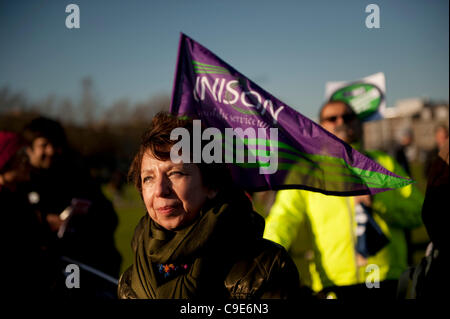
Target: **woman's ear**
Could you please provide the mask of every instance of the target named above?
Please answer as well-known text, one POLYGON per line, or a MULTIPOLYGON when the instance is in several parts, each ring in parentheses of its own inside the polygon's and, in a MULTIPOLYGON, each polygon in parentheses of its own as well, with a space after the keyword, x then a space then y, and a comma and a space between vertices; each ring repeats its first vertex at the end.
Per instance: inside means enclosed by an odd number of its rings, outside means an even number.
POLYGON ((209 199, 211 200, 215 198, 218 193, 218 190, 209 189, 207 193, 208 200, 209 199))
POLYGON ((32 146, 27 146, 25 149, 25 151, 28 157, 31 157, 33 155, 33 151, 32 146))

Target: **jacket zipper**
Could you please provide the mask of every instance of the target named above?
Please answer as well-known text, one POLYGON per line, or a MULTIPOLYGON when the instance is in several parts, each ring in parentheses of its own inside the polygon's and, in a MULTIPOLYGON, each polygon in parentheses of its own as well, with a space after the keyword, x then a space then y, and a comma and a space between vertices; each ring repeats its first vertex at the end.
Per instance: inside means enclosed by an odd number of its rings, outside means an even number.
POLYGON ((350 224, 351 236, 353 247, 352 248, 354 258, 355 272, 356 282, 359 283, 359 270, 357 261, 356 250, 355 252, 356 243, 354 227, 353 218, 352 208, 350 200, 354 198, 352 197, 347 197, 346 200, 349 216, 350 224))

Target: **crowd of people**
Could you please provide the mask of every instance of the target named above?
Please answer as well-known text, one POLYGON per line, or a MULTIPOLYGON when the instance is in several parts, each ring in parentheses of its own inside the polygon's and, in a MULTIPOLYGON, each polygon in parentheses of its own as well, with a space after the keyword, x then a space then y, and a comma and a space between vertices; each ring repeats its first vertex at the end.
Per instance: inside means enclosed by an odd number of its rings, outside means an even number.
POLYGON ((69 149, 63 127, 56 121, 42 117, 33 120, 23 128, 22 134, 2 131, 0 137, 1 162, 0 169, 0 191, 2 211, 10 221, 9 225, 20 229, 18 239, 12 241, 10 246, 15 266, 13 271, 18 273, 13 278, 16 282, 10 286, 14 289, 35 291, 40 296, 69 297, 83 297, 87 296, 104 297, 111 297, 111 290, 100 280, 86 280, 83 290, 67 290, 65 284, 64 268, 66 264, 65 259, 73 260, 81 264, 85 264, 107 275, 118 278, 120 269, 121 257, 115 246, 114 234, 118 221, 116 213, 111 202, 105 198, 100 188, 90 176, 88 168, 83 166, 83 161, 73 150, 69 149))
MULTIPOLYGON (((120 274, 121 257, 115 245, 114 236, 118 221, 113 205, 103 194, 99 185, 93 180, 79 155, 69 148, 63 127, 56 121, 42 117, 32 120, 19 133, 0 131, 0 203, 3 214, 17 234, 9 244, 14 275, 8 278, 13 289, 43 297, 74 298, 172 299, 229 298, 249 299, 272 298, 307 300, 318 298, 345 300, 405 298, 401 287, 408 286, 410 296, 424 298, 436 295, 434 288, 444 276, 447 249, 443 243, 445 224, 443 215, 448 189, 448 131, 445 126, 436 128, 436 137, 439 142, 427 167, 428 185, 426 194, 422 194, 415 184, 377 194, 350 197, 334 196, 303 190, 279 190, 266 219, 255 212, 250 195, 234 183, 226 165, 214 163, 173 163, 170 158, 170 150, 176 141, 170 139, 171 130, 178 127, 192 130, 192 120, 159 112, 143 135, 140 147, 130 167, 129 177, 140 194, 147 212, 137 225, 131 245, 134 253, 133 265, 120 274), (421 263, 423 267, 410 268, 405 231, 422 225, 426 226, 432 245, 421 263), (82 289, 67 289, 65 267, 68 261, 81 265, 87 276, 82 289)), ((404 152, 410 132, 404 133, 404 147, 397 152, 395 158, 380 151, 364 149, 362 125, 353 109, 343 101, 325 102, 319 113, 320 125, 356 149, 397 175, 411 176, 404 152)), ((297 179, 294 171, 287 176, 291 181, 297 179)))
MULTIPOLYGON (((407 246, 403 230, 421 226, 421 211, 423 196, 413 183, 402 188, 380 193, 373 196, 366 195, 353 197, 330 196, 303 190, 293 190, 279 191, 266 222, 265 237, 279 243, 290 251, 298 266, 299 271, 315 291, 327 298, 334 298, 346 300, 373 298, 396 298, 398 279, 407 266, 407 246), (365 281, 373 275, 370 265, 376 265, 379 284, 378 289, 368 289, 365 281)), ((409 176, 398 162, 384 152, 364 150, 362 143, 362 127, 360 121, 350 106, 343 102, 336 101, 324 104, 319 115, 320 125, 398 176, 409 176)), ((288 178, 295 179, 297 175, 293 171, 288 178)))

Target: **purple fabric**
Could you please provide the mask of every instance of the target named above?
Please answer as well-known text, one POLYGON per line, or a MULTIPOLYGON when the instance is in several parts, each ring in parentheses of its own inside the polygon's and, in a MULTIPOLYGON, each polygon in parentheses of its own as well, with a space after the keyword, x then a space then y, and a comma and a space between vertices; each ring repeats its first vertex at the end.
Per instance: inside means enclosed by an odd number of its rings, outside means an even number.
MULTIPOLYGON (((314 155, 324 155, 338 160, 343 159, 348 166, 387 175, 386 183, 377 187, 370 187, 363 181, 348 183, 338 182, 328 185, 317 178, 305 176, 302 181, 293 183, 286 180, 289 171, 281 169, 274 174, 260 174, 257 168, 244 168, 232 165, 233 176, 240 185, 249 190, 257 190, 295 188, 302 188, 329 194, 340 195, 371 194, 394 188, 388 177, 403 178, 385 169, 338 138, 270 94, 251 81, 197 42, 182 33, 180 39, 177 65, 171 103, 171 113, 178 115, 185 115, 202 120, 202 125, 219 128, 222 132, 227 127, 235 128, 240 127, 244 130, 250 127, 255 129, 274 127, 278 128, 278 141, 289 145, 299 152, 314 155)), ((325 176, 328 169, 319 161, 316 170, 325 176)), ((359 178, 350 168, 347 174, 359 178)), ((286 153, 297 154, 291 150, 278 149, 286 153)), ((287 160, 283 158, 278 159, 280 163, 287 160)), ((295 164, 295 160, 290 160, 291 164, 295 164)))
POLYGON ((20 148, 21 146, 19 137, 16 133, 5 131, 0 131, 0 170, 3 169, 4 165, 9 161, 20 148))

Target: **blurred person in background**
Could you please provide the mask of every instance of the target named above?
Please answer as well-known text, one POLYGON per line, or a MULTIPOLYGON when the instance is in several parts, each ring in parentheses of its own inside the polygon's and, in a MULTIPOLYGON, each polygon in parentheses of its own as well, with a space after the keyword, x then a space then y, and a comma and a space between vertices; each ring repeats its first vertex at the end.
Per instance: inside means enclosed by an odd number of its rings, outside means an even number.
POLYGON ((449 283, 449 278, 447 274, 449 267, 449 254, 446 235, 447 235, 447 227, 449 220, 447 212, 448 208, 449 180, 449 143, 448 138, 442 143, 437 157, 431 165, 428 177, 425 198, 422 208, 422 218, 427 232, 430 239, 425 255, 417 265, 408 269, 402 276, 400 280, 399 290, 399 294, 406 299, 412 299, 443 300, 446 298, 445 289, 449 283))
MULTIPOLYGON (((403 229, 421 226, 420 208, 423 201, 423 196, 413 183, 402 188, 384 192, 371 196, 367 195, 354 197, 328 196, 320 193, 303 190, 279 190, 266 222, 264 237, 281 244, 289 251, 298 267, 301 278, 308 278, 312 289, 322 298, 335 298, 344 300, 371 299, 396 299, 398 279, 407 266, 407 245, 403 229), (371 289, 365 284, 369 281, 373 284, 376 280, 380 286, 371 289)), ((379 151, 364 151, 362 143, 362 126, 353 109, 345 102, 335 101, 324 104, 319 115, 321 126, 397 175, 406 176, 404 169, 391 156, 379 151)), ((295 171, 287 177, 295 179, 295 171)))
POLYGON ((397 140, 398 144, 399 144, 395 150, 395 159, 402 167, 408 176, 411 177, 410 161, 411 155, 409 155, 410 151, 413 141, 413 134, 412 130, 408 128, 405 128, 400 130, 400 131, 397 135, 397 140))
MULTIPOLYGON (((29 296, 33 298, 41 298, 50 297, 57 280, 60 276, 55 266, 55 257, 49 249, 47 239, 45 226, 33 210, 28 201, 22 184, 29 180, 30 167, 20 135, 13 132, 0 131, 0 208, 4 226, 14 228, 13 236, 4 238, 6 250, 5 263, 5 272, 3 283, 4 289, 14 296, 29 296)), ((8 232, 4 231, 3 236, 8 232)))
MULTIPOLYGON (((398 144, 394 151, 394 156, 395 160, 399 163, 404 170, 408 177, 413 178, 410 166, 411 162, 418 158, 419 149, 413 144, 414 140, 413 130, 409 127, 403 127, 396 135, 396 139, 398 144)), ((408 264, 413 264, 413 255, 414 247, 412 241, 412 231, 409 229, 405 229, 405 236, 407 244, 408 250, 408 264)))
MULTIPOLYGON (((103 194, 100 187, 91 177, 87 168, 83 167, 83 159, 76 153, 68 147, 65 131, 60 123, 48 118, 40 117, 33 120, 23 128, 23 137, 27 144, 26 150, 31 166, 30 181, 28 185, 28 198, 33 208, 48 226, 50 230, 53 245, 60 255, 88 265, 118 279, 121 257, 115 246, 114 239, 114 232, 118 223, 117 215, 111 203, 103 194)), ((89 284, 85 280, 84 287, 89 284)))
POLYGON ((6 131, 0 131, 0 189, 15 191, 19 183, 29 180, 29 163, 27 158, 23 151, 23 142, 17 133, 6 131))
POLYGON ((433 149, 427 153, 425 162, 424 167, 424 173, 427 179, 431 171, 431 167, 432 165, 436 160, 439 156, 439 153, 442 148, 448 140, 448 126, 442 123, 436 126, 434 131, 434 135, 435 145, 433 149))
POLYGON ((417 289, 417 298, 437 299, 442 300, 446 297, 442 292, 442 287, 447 287, 449 282, 448 276, 449 262, 449 248, 447 244, 447 227, 449 223, 448 212, 449 200, 448 202, 449 188, 449 146, 448 131, 441 128, 441 141, 437 139, 440 149, 437 157, 431 165, 428 177, 428 181, 425 199, 422 209, 422 215, 423 221, 432 244, 432 248, 427 257, 426 264, 425 277, 417 289), (443 140, 446 134, 447 138, 443 140))

